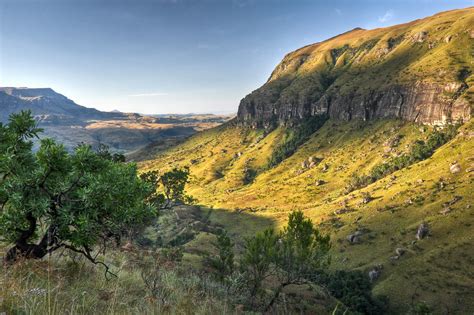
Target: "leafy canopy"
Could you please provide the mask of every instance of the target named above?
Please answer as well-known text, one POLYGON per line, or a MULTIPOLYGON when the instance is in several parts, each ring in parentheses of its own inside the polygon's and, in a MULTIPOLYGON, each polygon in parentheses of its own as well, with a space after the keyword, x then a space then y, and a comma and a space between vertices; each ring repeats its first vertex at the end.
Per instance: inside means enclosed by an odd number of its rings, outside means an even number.
POLYGON ((123 163, 121 156, 109 154, 102 146, 97 153, 89 145, 80 145, 71 153, 51 139, 41 139, 39 149, 34 153, 32 139, 37 138, 40 131, 30 112, 24 111, 10 116, 8 124, 4 125, 0 124, 0 234, 4 240, 14 245, 6 256, 7 260, 14 260, 19 254, 27 258, 39 258, 59 248, 66 248, 83 254, 90 260, 97 263, 92 253, 95 246, 100 245, 104 247, 110 238, 118 239, 126 231, 144 224, 156 215, 159 208, 183 197, 184 185, 187 181, 187 172, 180 172, 177 177, 171 173, 163 175, 168 179, 163 184, 169 185, 173 188, 163 187, 165 192, 172 191, 172 194, 157 193, 157 189, 162 181, 156 178, 158 174, 137 176, 137 166, 132 163, 123 163), (178 185, 172 178, 179 177, 178 185))

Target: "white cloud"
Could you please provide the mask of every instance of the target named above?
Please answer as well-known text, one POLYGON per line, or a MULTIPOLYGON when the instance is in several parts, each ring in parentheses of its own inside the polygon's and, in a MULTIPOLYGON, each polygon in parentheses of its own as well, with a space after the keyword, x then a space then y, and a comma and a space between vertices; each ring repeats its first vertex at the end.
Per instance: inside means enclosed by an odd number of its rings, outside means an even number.
POLYGON ((127 95, 130 97, 144 97, 161 96, 165 96, 169 94, 167 93, 159 92, 155 92, 153 93, 147 93, 137 94, 127 95))
POLYGON ((394 18, 394 14, 393 10, 388 10, 384 15, 378 18, 378 21, 382 23, 388 22, 388 21, 392 20, 393 16, 394 18))

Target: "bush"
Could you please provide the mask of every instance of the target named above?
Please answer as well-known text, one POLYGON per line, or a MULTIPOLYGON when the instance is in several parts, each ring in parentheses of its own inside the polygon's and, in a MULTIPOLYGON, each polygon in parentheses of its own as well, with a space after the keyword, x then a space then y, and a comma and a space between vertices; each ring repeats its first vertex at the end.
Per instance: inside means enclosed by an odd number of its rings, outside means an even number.
POLYGON ((273 274, 279 282, 269 303, 266 303, 265 311, 269 311, 273 306, 277 300, 282 290, 287 286, 293 284, 301 284, 309 282, 320 274, 322 269, 329 264, 329 257, 330 241, 329 236, 321 235, 319 231, 315 229, 311 220, 304 217, 301 211, 290 212, 288 225, 280 233, 276 234, 271 229, 259 234, 253 238, 247 240, 243 257, 241 262, 242 268, 248 279, 250 285, 251 295, 254 297, 261 293, 262 281, 273 274))
POLYGON ((456 136, 457 130, 460 124, 456 124, 452 125, 448 125, 443 131, 435 129, 429 136, 426 142, 418 139, 412 146, 409 152, 400 156, 395 157, 388 161, 374 166, 370 171, 368 175, 359 176, 355 173, 351 175, 346 187, 346 193, 365 187, 374 182, 388 175, 432 156, 437 149, 448 142, 456 136))
POLYGON ((338 299, 353 312, 364 314, 383 314, 386 309, 387 302, 385 297, 373 297, 371 291, 372 285, 366 274, 361 271, 344 271, 340 270, 330 274, 325 274, 320 281, 329 291, 331 295, 338 299))
POLYGON ((218 249, 218 255, 210 259, 210 265, 216 269, 218 277, 222 280, 227 276, 229 276, 234 270, 234 254, 233 252, 234 244, 224 229, 217 237, 217 243, 213 245, 218 249))
POLYGON ((317 115, 319 116, 314 116, 306 120, 293 129, 287 129, 284 136, 282 143, 277 146, 274 150, 267 164, 268 168, 274 167, 293 154, 298 148, 301 145, 316 131, 321 128, 328 118, 326 115, 317 115))

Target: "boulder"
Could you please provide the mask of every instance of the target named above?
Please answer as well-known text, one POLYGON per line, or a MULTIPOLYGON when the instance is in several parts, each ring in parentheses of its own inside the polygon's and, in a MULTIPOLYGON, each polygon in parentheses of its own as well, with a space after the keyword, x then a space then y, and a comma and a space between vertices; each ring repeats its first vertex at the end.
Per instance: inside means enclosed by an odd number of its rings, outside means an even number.
POLYGON ((319 179, 315 181, 315 185, 318 186, 320 186, 326 183, 322 180, 319 179))
POLYGON ((453 163, 450 167, 450 172, 453 174, 459 173, 461 171, 461 167, 459 163, 453 163))
POLYGON ((380 276, 382 271, 382 265, 376 265, 378 266, 374 266, 369 272, 368 275, 371 282, 375 282, 380 276))
POLYGON ((406 251, 404 248, 396 248, 395 252, 399 257, 403 255, 406 251))
POLYGON ((361 231, 357 231, 347 236, 347 240, 352 244, 355 244, 360 242, 360 237, 363 233, 361 231))
POLYGON ((412 40, 413 42, 422 43, 426 40, 428 33, 427 31, 420 31, 413 35, 412 40))
POLYGON ((427 223, 421 223, 418 228, 417 230, 416 237, 419 241, 420 240, 424 238, 428 235, 429 231, 429 228, 427 223))

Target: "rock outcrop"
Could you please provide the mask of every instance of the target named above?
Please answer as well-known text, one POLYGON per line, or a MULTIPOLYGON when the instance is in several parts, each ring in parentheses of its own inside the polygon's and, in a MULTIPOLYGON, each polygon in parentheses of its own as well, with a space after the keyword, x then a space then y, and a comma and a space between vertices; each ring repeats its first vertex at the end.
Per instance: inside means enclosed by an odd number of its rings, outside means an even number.
POLYGON ((472 107, 473 73, 469 54, 463 53, 472 39, 467 32, 461 32, 453 26, 439 27, 444 20, 465 17, 466 28, 474 23, 473 14, 474 8, 452 11, 437 15, 435 26, 432 17, 384 29, 367 30, 356 29, 325 41, 304 47, 287 55, 275 69, 266 83, 261 87, 244 98, 240 103, 237 120, 241 123, 257 127, 264 127, 275 124, 283 124, 317 115, 326 115, 330 118, 340 120, 369 120, 383 118, 396 118, 428 124, 437 125, 452 121, 467 121, 471 116, 472 107), (436 54, 432 53, 435 48, 436 54))

